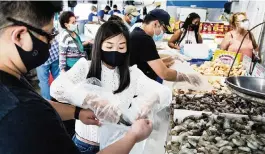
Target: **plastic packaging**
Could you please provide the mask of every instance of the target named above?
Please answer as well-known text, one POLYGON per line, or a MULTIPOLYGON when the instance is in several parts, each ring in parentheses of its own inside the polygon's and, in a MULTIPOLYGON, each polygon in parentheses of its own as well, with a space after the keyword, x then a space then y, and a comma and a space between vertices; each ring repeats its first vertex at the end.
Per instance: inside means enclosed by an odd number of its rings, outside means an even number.
MULTIPOLYGON (((163 153, 164 151, 164 144, 166 140, 169 127, 169 108, 165 108, 161 109, 161 107, 158 113, 153 113, 153 130, 150 136, 145 140, 134 145, 134 146, 130 152, 130 154, 146 154, 163 153)), ((130 127, 122 125, 107 123, 103 123, 103 125, 99 128, 100 136, 100 149, 103 149, 108 146, 122 138, 127 132, 130 128, 130 127)))
MULTIPOLYGON (((113 124, 109 123, 103 123, 101 127, 99 128, 100 136, 100 148, 101 150, 115 142, 122 138, 130 128, 130 127, 122 125, 113 124)), ((130 152, 130 154, 143 154, 146 142, 146 140, 143 141, 138 143, 136 143, 130 152)))
POLYGON ((96 116, 101 122, 106 121, 116 123, 118 122, 121 114, 121 112, 119 108, 120 101, 118 97, 114 95, 111 91, 107 91, 103 88, 101 87, 101 83, 98 79, 94 78, 90 78, 78 85, 79 87, 84 89, 90 92, 85 100, 84 104, 81 106, 84 108, 88 108, 94 111, 94 112, 96 116))
MULTIPOLYGON (((164 144, 160 144, 165 141, 168 127, 169 123, 169 117, 165 116, 170 112, 164 108, 168 106, 172 97, 168 98, 169 100, 163 97, 168 97, 168 95, 161 95, 159 98, 156 88, 152 91, 147 91, 144 96, 138 96, 132 99, 131 105, 128 109, 128 106, 121 104, 118 96, 113 94, 111 91, 107 91, 101 87, 101 82, 94 78, 92 78, 83 83, 81 87, 86 89, 100 96, 100 98, 108 100, 111 105, 116 108, 117 107, 123 118, 127 122, 132 123, 138 118, 146 118, 150 119, 153 123, 153 131, 149 138, 143 141, 136 144, 131 151, 130 154, 150 154, 146 151, 153 151, 157 148, 158 142, 160 146, 161 145, 161 149, 163 149, 163 145, 164 144)), ((109 145, 117 141, 123 137, 127 132, 131 128, 122 124, 118 124, 114 122, 109 122, 103 119, 107 118, 105 116, 102 120, 101 118, 102 124, 99 128, 99 134, 100 149, 103 149, 109 145)), ((109 111, 111 111, 112 107, 107 107, 99 112, 108 115, 109 111)), ((97 112, 95 116, 100 116, 97 112)))
MULTIPOLYGON (((162 105, 158 104, 159 100, 159 97, 154 94, 155 95, 151 95, 143 97, 137 97, 133 99, 131 107, 128 109, 124 109, 126 108, 121 109, 123 117, 127 117, 127 120, 131 122, 132 123, 138 118, 146 118, 152 121, 153 125, 153 131, 148 139, 145 140, 136 144, 135 145, 131 151, 130 154, 146 154, 146 150, 149 149, 148 151, 153 150, 157 147, 157 142, 165 141, 165 137, 167 133, 168 119, 170 118, 167 116, 169 113, 169 109, 168 111, 164 105, 162 105), (150 109, 148 112, 143 111, 146 107, 150 109), (145 101, 146 102, 140 105, 143 101, 145 101), (167 122, 166 124, 162 122, 167 122), (162 130, 160 129, 163 128, 162 130)), ((123 137, 130 128, 130 127, 120 124, 121 125, 116 124, 104 123, 103 124, 99 129, 101 135, 100 136, 100 149, 103 149, 109 145, 117 141, 123 137)), ((161 148, 163 148, 163 145, 161 145, 161 148)))
POLYGON ((187 62, 177 62, 170 68, 175 70, 179 73, 189 74, 193 74, 198 76, 200 80, 200 84, 199 86, 195 86, 189 83, 190 79, 189 78, 187 75, 186 82, 175 82, 173 85, 174 88, 176 89, 187 90, 202 91, 212 91, 214 89, 210 83, 208 82, 208 78, 195 71, 187 62), (189 81, 187 81, 188 79, 189 81))
POLYGON ((203 57, 197 55, 193 55, 193 52, 189 53, 185 53, 184 46, 182 46, 180 52, 181 54, 186 56, 191 58, 189 59, 192 60, 211 60, 213 56, 213 50, 209 49, 208 52, 208 54, 205 53, 203 57))
POLYGON ((154 118, 153 119, 153 114, 157 112, 158 105, 159 99, 158 95, 155 93, 152 95, 148 95, 140 97, 133 98, 130 108, 124 108, 120 106, 120 110, 121 110, 124 117, 128 118, 128 121, 131 123, 140 118, 147 118, 153 122, 154 118))

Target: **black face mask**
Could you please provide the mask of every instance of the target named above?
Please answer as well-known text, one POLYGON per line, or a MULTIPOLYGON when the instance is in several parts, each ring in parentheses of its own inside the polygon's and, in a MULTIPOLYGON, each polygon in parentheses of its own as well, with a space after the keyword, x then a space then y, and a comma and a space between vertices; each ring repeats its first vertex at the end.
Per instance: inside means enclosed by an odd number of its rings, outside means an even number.
POLYGON ((198 28, 198 25, 195 24, 191 24, 190 27, 193 31, 195 29, 198 28))
POLYGON ((124 64, 126 56, 126 53, 121 53, 117 51, 106 51, 102 50, 102 60, 107 64, 113 67, 120 66, 124 64))
POLYGON ((50 55, 49 51, 50 45, 49 43, 45 43, 37 38, 30 32, 29 33, 32 39, 33 47, 31 51, 26 51, 24 50, 20 47, 15 44, 15 45, 22 60, 27 70, 28 71, 29 71, 41 65, 47 61, 50 55))

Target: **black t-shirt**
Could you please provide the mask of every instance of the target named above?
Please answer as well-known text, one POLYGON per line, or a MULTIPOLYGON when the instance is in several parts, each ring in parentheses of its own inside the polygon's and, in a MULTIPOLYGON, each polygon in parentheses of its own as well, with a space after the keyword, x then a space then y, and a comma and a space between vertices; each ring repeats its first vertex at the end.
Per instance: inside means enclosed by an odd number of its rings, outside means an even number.
POLYGON ((24 78, 18 79, 0 70, 0 153, 3 154, 78 154, 80 153, 72 141, 70 137, 67 133, 64 127, 61 119, 57 113, 49 103, 36 93, 33 89, 24 78))
POLYGON ((157 75, 148 64, 147 62, 150 61, 155 60, 160 58, 157 51, 155 43, 152 38, 152 37, 146 34, 141 28, 137 27, 136 27, 130 35, 130 64, 131 66, 137 64, 138 68, 147 76, 152 79, 155 80, 157 79, 157 75))

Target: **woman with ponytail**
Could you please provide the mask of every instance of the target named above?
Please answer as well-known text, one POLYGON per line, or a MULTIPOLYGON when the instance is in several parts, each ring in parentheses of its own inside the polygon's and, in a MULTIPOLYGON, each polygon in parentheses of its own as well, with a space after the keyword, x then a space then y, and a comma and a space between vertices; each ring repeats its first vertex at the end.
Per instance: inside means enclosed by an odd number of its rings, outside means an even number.
POLYGON ((168 43, 169 47, 180 50, 181 47, 185 44, 195 44, 202 43, 202 38, 200 34, 199 34, 200 16, 196 13, 191 13, 186 19, 183 25, 180 30, 176 31, 174 35, 171 38, 168 43))

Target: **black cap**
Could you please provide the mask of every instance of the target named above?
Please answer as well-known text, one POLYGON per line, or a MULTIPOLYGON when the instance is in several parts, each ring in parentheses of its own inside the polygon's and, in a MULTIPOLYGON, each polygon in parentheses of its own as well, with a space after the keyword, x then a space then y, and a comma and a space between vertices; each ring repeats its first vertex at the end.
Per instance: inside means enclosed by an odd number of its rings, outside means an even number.
POLYGON ((149 12, 149 14, 153 16, 158 20, 163 23, 165 27, 164 28, 166 29, 167 33, 171 33, 169 29, 167 28, 170 27, 169 20, 170 22, 170 15, 165 10, 161 9, 155 9, 149 12))

